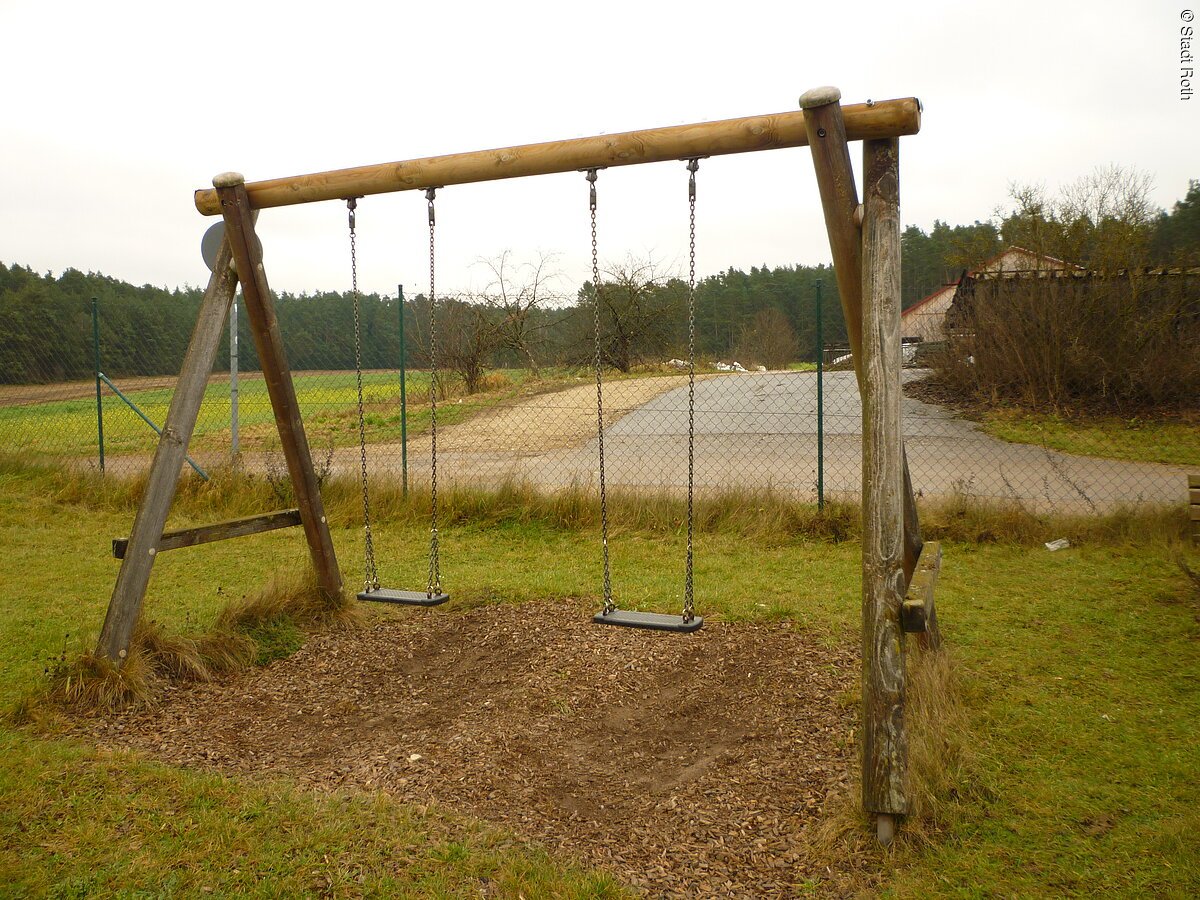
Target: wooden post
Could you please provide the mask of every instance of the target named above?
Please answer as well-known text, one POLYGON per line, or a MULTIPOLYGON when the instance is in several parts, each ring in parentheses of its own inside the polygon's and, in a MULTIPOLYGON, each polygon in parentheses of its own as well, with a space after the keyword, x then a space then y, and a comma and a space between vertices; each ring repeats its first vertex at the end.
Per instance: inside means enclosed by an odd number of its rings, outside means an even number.
POLYGON ((330 598, 341 594, 342 582, 305 431, 262 261, 259 243, 255 237, 253 218, 242 175, 235 173, 223 173, 212 180, 219 196, 226 229, 226 239, 232 250, 261 367, 272 405, 285 457, 320 589, 330 598))
MULTIPOLYGON (((840 100, 842 93, 835 87, 819 87, 805 92, 800 100, 823 208, 851 352, 860 393, 865 393, 863 358, 863 280, 861 227, 863 210, 859 203, 849 152, 847 132, 840 100)), ((922 538, 905 452, 902 459, 904 477, 905 533, 904 568, 906 580, 911 578, 921 552, 922 538)))
POLYGON ((131 636, 139 616, 158 546, 176 490, 179 476, 223 331, 226 316, 237 286, 237 279, 231 267, 231 250, 227 240, 221 246, 207 287, 155 454, 143 498, 138 506, 125 555, 111 597, 96 652, 119 666, 127 656, 131 636))
POLYGON ((898 196, 898 139, 864 141, 863 298, 863 567, 863 780, 863 808, 876 814, 879 840, 891 840, 896 816, 907 812, 906 769, 907 747, 904 718, 905 684, 904 638, 900 618, 907 582, 903 569, 904 544, 903 457, 900 426, 901 374, 900 316, 900 234, 898 196))

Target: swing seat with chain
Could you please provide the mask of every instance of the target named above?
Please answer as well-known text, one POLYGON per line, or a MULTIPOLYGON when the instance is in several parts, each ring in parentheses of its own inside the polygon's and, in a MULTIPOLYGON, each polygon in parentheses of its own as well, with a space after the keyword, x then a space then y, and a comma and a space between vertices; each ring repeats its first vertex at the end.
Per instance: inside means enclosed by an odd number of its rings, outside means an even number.
POLYGON ((587 168, 591 222, 591 242, 594 325, 594 369, 595 373, 603 577, 603 607, 591 620, 597 624, 676 633, 694 633, 703 626, 703 618, 694 613, 693 546, 694 526, 695 344, 696 181, 699 159, 690 157, 687 161, 689 209, 688 342, 689 343, 687 537, 683 609, 681 615, 676 615, 620 609, 614 601, 611 581, 608 536, 607 494, 605 474, 605 439, 601 337, 601 296, 603 288, 599 268, 597 230, 597 168, 587 168))
POLYGON ((371 522, 367 472, 367 457, 364 410, 360 318, 359 312, 360 298, 357 281, 355 218, 356 198, 348 199, 352 279, 352 289, 355 335, 355 360, 357 381, 362 493, 363 499, 365 550, 365 567, 364 590, 356 594, 357 600, 427 607, 437 606, 449 600, 449 596, 442 591, 439 560, 437 479, 437 371, 434 338, 435 311, 434 270, 434 188, 426 191, 430 234, 430 320, 431 376, 433 388, 431 392, 432 464, 431 510, 432 515, 428 586, 425 591, 408 591, 381 587, 378 579, 371 522))
POLYGON ((364 591, 357 594, 357 600, 429 607, 438 605, 449 600, 448 594, 422 591, 407 591, 384 588, 379 588, 368 591, 364 591))
POLYGON ((703 617, 695 616, 689 620, 677 615, 627 610, 615 608, 609 612, 602 611, 595 614, 592 621, 598 624, 680 633, 691 633, 699 630, 703 624, 703 617))

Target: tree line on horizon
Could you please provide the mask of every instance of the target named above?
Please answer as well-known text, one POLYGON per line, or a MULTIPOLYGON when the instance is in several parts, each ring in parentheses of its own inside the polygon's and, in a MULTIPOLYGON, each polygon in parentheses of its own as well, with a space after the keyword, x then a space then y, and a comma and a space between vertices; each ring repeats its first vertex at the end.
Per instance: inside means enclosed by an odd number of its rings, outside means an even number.
MULTIPOLYGON (((1147 265, 1200 265, 1200 181, 1190 181, 1187 195, 1168 212, 1147 207, 1148 180, 1116 168, 1083 179, 1055 201, 1033 188, 1014 188, 1015 209, 999 221, 952 226, 936 220, 929 232, 911 225, 902 234, 902 304, 905 308, 1013 244, 1092 267, 1147 265)), ((177 374, 202 300, 202 289, 136 286, 109 276, 68 269, 58 276, 0 262, 0 384, 39 383, 88 378, 94 371, 91 299, 99 301, 100 369, 112 377, 177 374)), ((496 278, 485 292, 438 297, 437 346, 441 363, 460 374, 471 388, 486 368, 584 365, 594 357, 594 285, 587 281, 572 295, 558 292, 547 260, 514 263, 507 254, 489 263, 496 278)), ((697 282, 695 330, 698 356, 771 366, 817 358, 817 297, 820 292, 824 345, 844 345, 846 332, 832 266, 822 264, 731 268, 697 282)), ((604 365, 622 370, 687 354, 686 282, 645 260, 629 259, 610 267, 602 276, 600 356, 604 365)), ((348 291, 276 295, 277 315, 293 370, 346 370, 354 368, 353 298, 348 291)), ((399 363, 400 313, 396 298, 372 293, 360 297, 363 367, 369 369, 396 368, 399 363)), ((428 366, 428 299, 419 294, 403 304, 408 365, 428 366)), ((252 372, 259 366, 243 308, 239 306, 239 369, 252 372)), ((228 341, 220 347, 214 370, 229 369, 228 341)))

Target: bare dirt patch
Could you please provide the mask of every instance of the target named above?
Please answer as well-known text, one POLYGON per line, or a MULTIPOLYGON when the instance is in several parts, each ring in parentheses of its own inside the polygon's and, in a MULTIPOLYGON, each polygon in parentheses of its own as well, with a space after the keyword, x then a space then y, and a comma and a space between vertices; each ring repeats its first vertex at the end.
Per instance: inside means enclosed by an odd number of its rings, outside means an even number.
POLYGON ((292 658, 226 682, 176 687, 160 706, 81 726, 102 745, 137 748, 172 763, 252 775, 283 774, 320 789, 383 791, 407 803, 436 803, 499 824, 590 866, 603 867, 656 896, 793 896, 810 880, 838 881, 843 874, 810 857, 803 840, 831 793, 846 790, 855 712, 846 701, 856 681, 857 653, 853 646, 833 646, 786 623, 759 625, 708 622, 700 633, 686 637, 593 626, 581 604, 547 602, 518 606, 495 604, 464 612, 387 610, 360 632, 316 635, 292 658))
MULTIPOLYGON (((468 421, 445 428, 442 450, 541 452, 580 446, 595 437, 597 425, 595 382, 586 378, 583 384, 501 405, 477 414, 468 421)), ((604 384, 605 424, 607 428, 635 409, 667 392, 688 385, 687 376, 664 376, 613 381, 604 384)))
MULTIPOLYGON (((42 384, 0 385, 0 407, 35 405, 45 403, 90 398, 95 397, 95 379, 91 380, 42 384)), ((115 380, 123 392, 162 389, 173 389, 177 381, 177 375, 164 376, 123 377, 115 380)), ((221 376, 214 374, 210 380, 214 381, 223 380, 228 381, 228 375, 221 376)), ((111 391, 104 386, 104 395, 111 395, 111 391)))

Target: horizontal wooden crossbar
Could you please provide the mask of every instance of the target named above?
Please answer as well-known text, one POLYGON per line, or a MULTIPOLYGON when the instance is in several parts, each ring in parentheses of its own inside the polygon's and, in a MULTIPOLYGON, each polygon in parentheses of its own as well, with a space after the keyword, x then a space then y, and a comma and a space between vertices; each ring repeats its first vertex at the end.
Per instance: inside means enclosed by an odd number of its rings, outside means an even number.
MULTIPOLYGON (((563 172, 805 146, 809 143, 802 110, 781 113, 472 152, 387 163, 248 183, 245 187, 253 210, 409 190, 563 172)), ((891 138, 918 133, 922 108, 915 97, 843 106, 846 136, 850 140, 891 138)), ((204 215, 216 215, 222 211, 214 188, 195 191, 195 208, 204 215)))
MULTIPOLYGON (((300 525, 301 521, 299 509, 290 509, 247 517, 186 529, 164 532, 154 552, 165 551, 300 525)), ((129 538, 117 538, 112 540, 112 555, 118 559, 125 559, 129 538)))

